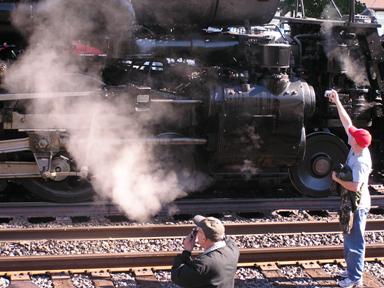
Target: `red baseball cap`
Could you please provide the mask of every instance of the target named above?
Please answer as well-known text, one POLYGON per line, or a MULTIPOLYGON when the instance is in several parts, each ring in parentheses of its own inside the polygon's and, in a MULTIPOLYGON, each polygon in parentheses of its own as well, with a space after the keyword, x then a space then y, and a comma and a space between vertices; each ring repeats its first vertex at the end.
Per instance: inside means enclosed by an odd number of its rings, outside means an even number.
POLYGON ((354 138, 356 142, 361 148, 365 148, 369 146, 371 143, 372 138, 370 132, 364 129, 359 129, 353 126, 350 126, 348 130, 349 134, 354 138))

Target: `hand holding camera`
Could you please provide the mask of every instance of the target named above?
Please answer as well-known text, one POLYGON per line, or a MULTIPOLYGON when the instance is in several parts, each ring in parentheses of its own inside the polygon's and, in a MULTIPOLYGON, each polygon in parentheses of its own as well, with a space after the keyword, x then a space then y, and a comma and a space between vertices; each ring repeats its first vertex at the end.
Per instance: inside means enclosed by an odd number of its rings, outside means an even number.
POLYGON ((332 89, 333 90, 326 90, 324 94, 324 97, 328 98, 328 100, 332 103, 336 103, 338 99, 338 94, 336 90, 332 89))
POLYGON ((197 228, 198 227, 194 227, 191 232, 185 238, 183 242, 184 250, 191 251, 192 251, 194 247, 196 242, 197 228))
POLYGON ((190 235, 191 239, 192 239, 196 238, 197 232, 198 232, 197 227, 194 227, 191 232, 190 235))

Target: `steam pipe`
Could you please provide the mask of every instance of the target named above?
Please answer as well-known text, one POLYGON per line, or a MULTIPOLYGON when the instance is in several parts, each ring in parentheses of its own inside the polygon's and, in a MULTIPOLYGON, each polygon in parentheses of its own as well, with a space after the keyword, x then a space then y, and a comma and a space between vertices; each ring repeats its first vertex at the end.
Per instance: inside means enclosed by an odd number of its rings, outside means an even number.
POLYGON ((186 138, 182 137, 166 138, 152 137, 154 138, 150 138, 138 139, 138 142, 143 142, 147 144, 168 145, 205 145, 207 142, 207 140, 202 138, 186 138))
POLYGON ((302 18, 305 18, 305 11, 304 0, 301 0, 302 15, 302 18))
POLYGON ((209 50, 230 48, 235 47, 239 45, 239 41, 209 41, 197 39, 198 40, 167 40, 145 39, 137 39, 136 44, 141 52, 146 53, 151 51, 155 49, 191 49, 189 50, 198 49, 204 49, 209 50))
POLYGON ((103 95, 103 91, 99 90, 95 90, 93 91, 71 92, 52 92, 30 93, 0 93, 0 102, 3 101, 21 100, 32 99, 41 99, 39 98, 47 99, 57 97, 86 97, 99 95, 103 95))
POLYGON ((351 23, 355 22, 355 0, 350 0, 349 3, 349 23, 351 23))
POLYGON ((201 100, 194 100, 172 99, 150 99, 151 103, 157 103, 174 104, 186 104, 186 105, 190 104, 192 105, 197 104, 201 104, 204 102, 201 100))
MULTIPOLYGON (((304 1, 302 0, 300 0, 300 4, 302 12, 302 18, 305 18, 305 14, 304 1)), ((297 17, 299 9, 299 0, 296 0, 296 6, 295 17, 297 17)))
POLYGON ((338 14, 341 19, 342 17, 342 15, 335 2, 333 1, 335 0, 330 0, 338 14))

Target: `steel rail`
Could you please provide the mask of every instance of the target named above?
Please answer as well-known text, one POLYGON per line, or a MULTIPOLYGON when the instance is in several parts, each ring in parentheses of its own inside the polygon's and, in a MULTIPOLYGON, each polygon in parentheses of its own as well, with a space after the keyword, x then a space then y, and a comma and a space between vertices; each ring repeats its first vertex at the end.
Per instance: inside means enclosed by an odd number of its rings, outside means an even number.
MULTIPOLYGON (((0 273, 15 271, 29 271, 27 272, 50 270, 93 269, 100 269, 127 268, 127 270, 137 267, 167 267, 171 266, 174 258, 179 252, 147 252, 145 253, 130 253, 108 254, 73 255, 51 256, 30 256, 0 257, 0 273)), ((295 261, 314 261, 334 259, 343 259, 343 246, 312 246, 310 247, 275 248, 241 249, 240 254, 239 265, 246 263, 278 262, 295 261)), ((366 251, 366 257, 376 259, 384 257, 384 244, 368 245, 366 251)))
MULTIPOLYGON (((203 199, 185 199, 177 200, 167 205, 157 214, 158 216, 181 215, 207 214, 222 213, 250 213, 260 211, 291 210, 326 210, 335 211, 339 209, 340 201, 340 197, 329 197, 327 198, 301 198, 267 199, 243 198, 239 199, 225 198, 203 199)), ((13 202, 11 203, 0 203, 0 217, 14 217, 18 216, 31 217, 80 216, 97 216, 102 214, 107 216, 120 215, 124 214, 119 207, 108 202, 68 203, 64 204, 40 202, 13 202)), ((384 207, 384 195, 371 196, 372 200, 372 208, 377 208, 384 207)))
MULTIPOLYGON (((188 224, 181 225, 147 225, 133 226, 79 227, 34 228, 10 228, 0 229, 0 241, 21 241, 44 240, 48 239, 53 240, 75 240, 80 239, 84 240, 103 239, 150 238, 179 237, 183 237, 189 233, 194 225, 188 224)), ((288 222, 282 223, 278 222, 258 223, 247 223, 225 224, 227 235, 250 235, 271 233, 280 234, 317 233, 332 233, 337 232, 341 233, 341 228, 338 222, 312 221, 306 222, 288 222)), ((368 220, 367 223, 366 231, 384 231, 384 220, 368 220)))

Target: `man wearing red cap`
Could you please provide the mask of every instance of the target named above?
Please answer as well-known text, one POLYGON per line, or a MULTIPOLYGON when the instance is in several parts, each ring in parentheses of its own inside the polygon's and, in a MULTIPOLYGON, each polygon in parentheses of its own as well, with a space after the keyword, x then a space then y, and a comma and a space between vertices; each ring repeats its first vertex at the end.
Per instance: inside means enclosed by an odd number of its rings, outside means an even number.
POLYGON ((239 255, 239 250, 235 243, 229 237, 225 237, 225 228, 222 222, 218 219, 214 217, 204 217, 200 215, 196 215, 193 219, 196 226, 191 233, 186 236, 183 242, 183 252, 175 257, 171 273, 171 277, 174 283, 182 287, 207 288, 234 288, 234 276, 236 272, 239 255), (192 259, 191 254, 196 242, 200 247, 204 249, 203 253, 192 259))
POLYGON ((353 225, 350 233, 344 233, 344 255, 347 266, 347 270, 343 272, 340 276, 346 279, 339 281, 339 286, 345 288, 362 286, 363 282, 365 247, 365 240, 364 236, 367 216, 371 205, 371 201, 368 186, 369 175, 371 171, 372 165, 371 157, 368 147, 371 142, 371 135, 367 130, 354 127, 350 118, 339 99, 338 93, 333 89, 328 95, 329 101, 335 104, 342 124, 348 135, 348 143, 351 147, 346 163, 352 170, 353 181, 346 181, 337 177, 335 172, 332 173, 332 179, 346 189, 359 195, 358 199, 357 208, 353 215, 353 225))

